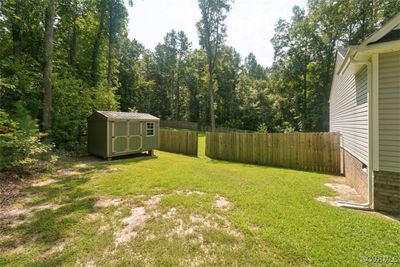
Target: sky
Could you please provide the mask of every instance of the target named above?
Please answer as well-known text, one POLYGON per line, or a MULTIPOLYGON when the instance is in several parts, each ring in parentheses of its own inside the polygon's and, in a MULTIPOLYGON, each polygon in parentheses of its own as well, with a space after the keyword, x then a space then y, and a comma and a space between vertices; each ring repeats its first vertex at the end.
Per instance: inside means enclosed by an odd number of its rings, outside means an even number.
MULTIPOLYGON (((226 22, 227 26, 227 35, 226 44, 233 47, 240 53, 243 58, 251 52, 255 55, 259 63, 265 66, 270 66, 273 61, 273 47, 270 41, 274 34, 274 28, 279 18, 290 19, 292 12, 292 8, 295 4, 301 7, 306 7, 307 0, 235 0, 231 10, 228 14, 226 22)), ((192 43, 193 48, 198 48, 198 34, 196 26, 196 22, 200 19, 200 11, 198 7, 197 0, 135 0, 132 8, 128 6, 129 18, 128 30, 130 38, 135 38, 147 48, 153 50, 158 43, 163 41, 164 36, 172 29, 184 31, 192 43)))

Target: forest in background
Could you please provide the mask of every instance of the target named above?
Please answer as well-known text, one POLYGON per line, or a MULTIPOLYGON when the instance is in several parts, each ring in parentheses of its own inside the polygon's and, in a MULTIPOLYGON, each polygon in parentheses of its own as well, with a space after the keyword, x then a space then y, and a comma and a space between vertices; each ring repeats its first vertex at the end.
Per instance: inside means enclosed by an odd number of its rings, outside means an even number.
POLYGON ((358 44, 400 11, 400 0, 309 0, 306 10, 295 6, 290 21, 280 20, 276 23, 274 36, 271 41, 274 47, 274 62, 271 67, 261 66, 252 52, 243 59, 236 49, 225 44, 226 30, 225 20, 234 2, 229 0, 198 0, 202 16, 197 25, 200 48, 194 49, 186 34, 178 29, 171 29, 155 48, 145 47, 137 41, 129 39, 127 33, 127 5, 134 6, 134 1, 110 0, 0 0, 0 126, 1 146, 0 158, 17 162, 49 150, 50 146, 39 142, 46 134, 46 140, 58 148, 81 151, 86 145, 86 118, 95 110, 113 110, 147 112, 164 119, 194 121, 206 126, 212 124, 214 117, 216 125, 242 129, 275 132, 310 131, 328 131, 328 103, 335 58, 338 47, 358 44))

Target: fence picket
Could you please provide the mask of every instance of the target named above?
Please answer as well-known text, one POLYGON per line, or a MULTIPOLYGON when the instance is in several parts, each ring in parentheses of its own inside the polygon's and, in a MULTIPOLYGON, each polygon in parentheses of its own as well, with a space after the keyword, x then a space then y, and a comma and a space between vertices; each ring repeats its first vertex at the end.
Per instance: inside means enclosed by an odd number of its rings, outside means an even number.
MULTIPOLYGON (((197 156, 198 152, 198 141, 197 132, 191 131, 182 131, 164 130, 160 130, 160 150, 170 152, 197 156)), ((212 142, 206 138, 206 142, 209 142, 210 145, 206 146, 206 149, 212 147, 211 144, 212 142)), ((210 154, 208 149, 205 154, 210 154)))

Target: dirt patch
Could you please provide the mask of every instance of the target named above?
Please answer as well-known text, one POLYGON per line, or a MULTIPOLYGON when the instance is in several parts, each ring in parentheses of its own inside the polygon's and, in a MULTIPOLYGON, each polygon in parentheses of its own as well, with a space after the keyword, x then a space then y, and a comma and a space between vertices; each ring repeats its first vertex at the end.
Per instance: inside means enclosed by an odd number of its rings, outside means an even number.
POLYGON ((76 164, 72 167, 80 169, 87 168, 90 166, 92 166, 87 163, 79 163, 77 164, 76 164))
POLYGON ((27 178, 25 174, 20 174, 12 172, 4 172, 0 174, 0 214, 10 209, 13 203, 15 203, 18 198, 26 195, 26 193, 23 193, 22 190, 24 187, 32 182, 33 176, 28 176, 27 178))
POLYGON ((107 173, 114 172, 120 170, 117 168, 92 168, 90 169, 86 169, 82 170, 82 174, 101 173, 107 173))
POLYGON ((48 250, 44 253, 40 255, 40 258, 46 258, 51 256, 55 254, 61 253, 65 248, 66 246, 69 242, 65 241, 61 242, 59 242, 59 243, 53 246, 48 250))
POLYGON ((174 233, 176 233, 178 237, 182 237, 187 235, 192 234, 194 233, 194 229, 196 229, 191 225, 185 225, 182 219, 178 219, 177 222, 178 222, 178 226, 175 229, 174 233))
POLYGON ((191 223, 195 224, 199 224, 203 227, 210 228, 218 228, 218 223, 215 222, 210 220, 209 217, 205 217, 197 215, 190 215, 190 219, 191 223))
POLYGON ((323 203, 327 203, 333 206, 338 206, 338 201, 341 201, 335 197, 331 197, 321 196, 319 197, 317 197, 316 200, 323 203))
POLYGON ((179 237, 184 237, 190 235, 198 236, 201 240, 202 238, 201 231, 205 229, 212 229, 224 232, 236 238, 242 237, 242 234, 233 228, 229 220, 222 216, 218 215, 215 216, 211 215, 204 216, 202 215, 191 214, 189 217, 189 222, 185 223, 183 219, 181 218, 176 219, 176 227, 171 233, 167 235, 167 238, 171 238, 175 233, 179 237))
POLYGON ((94 261, 90 261, 88 262, 83 266, 86 267, 96 267, 97 266, 94 261))
POLYGON ((80 163, 79 164, 75 164, 72 168, 60 169, 55 173, 56 178, 57 177, 74 176, 80 176, 93 173, 105 173, 114 172, 120 170, 117 168, 99 168, 92 164, 86 163, 80 163))
POLYGON ((99 227, 97 233, 99 234, 103 234, 109 231, 110 230, 110 226, 108 225, 103 225, 99 227))
POLYGON ((321 196, 316 198, 319 202, 327 203, 333 206, 339 206, 338 202, 342 201, 343 202, 348 202, 357 204, 361 204, 366 202, 366 199, 355 190, 352 186, 348 184, 346 178, 342 177, 334 177, 330 183, 327 183, 324 185, 335 191, 338 194, 335 196, 321 196))
POLYGON ((169 219, 173 218, 176 214, 176 208, 171 208, 168 212, 162 215, 163 219, 169 219))
MULTIPOLYGON (((156 238, 157 233, 152 233, 142 229, 144 229, 147 221, 151 218, 156 218, 160 217, 171 222, 175 225, 166 235, 167 239, 171 239, 175 236, 182 237, 190 236, 191 239, 199 239, 199 243, 203 243, 201 231, 207 229, 212 229, 223 232, 233 237, 238 238, 243 237, 238 231, 234 229, 228 219, 219 215, 210 215, 204 216, 196 214, 192 214, 188 217, 183 217, 179 214, 177 209, 174 206, 165 212, 161 212, 158 208, 159 203, 166 194, 158 194, 152 196, 143 202, 143 206, 136 207, 132 208, 130 215, 122 220, 123 227, 114 233, 115 239, 115 245, 119 245, 125 243, 138 236, 141 231, 146 240, 151 240, 156 238)), ((215 205, 218 209, 225 210, 231 208, 232 204, 223 197, 216 195, 215 205)), ((174 191, 173 194, 192 195, 194 194, 201 195, 205 193, 198 191, 174 191)))
POLYGON ((198 195, 200 196, 205 195, 205 192, 194 190, 195 191, 189 190, 174 190, 173 193, 175 194, 188 196, 193 195, 198 195))
POLYGON ((4 247, 0 248, 0 253, 15 254, 23 253, 27 248, 26 242, 23 242, 19 240, 16 240, 15 242, 6 247, 4 247))
POLYGON ((156 208, 165 194, 158 194, 152 196, 145 201, 144 202, 144 206, 136 207, 131 210, 131 215, 123 219, 122 221, 124 228, 114 233, 116 245, 127 242, 133 238, 137 236, 139 231, 144 228, 146 222, 150 217, 156 218, 162 215, 163 219, 170 219, 176 215, 176 208, 171 208, 167 213, 163 214, 156 208))
POLYGON ((71 169, 60 169, 62 170, 58 170, 54 175, 56 177, 64 177, 75 176, 79 176, 83 174, 83 173, 77 170, 71 169))
POLYGON ((122 202, 122 200, 120 199, 110 199, 105 198, 98 200, 94 205, 94 207, 99 208, 104 208, 112 206, 119 206, 122 202))
POLYGON ((144 202, 146 206, 146 207, 154 209, 161 200, 162 194, 158 194, 160 195, 155 195, 151 197, 151 198, 144 202))
POLYGON ((115 245, 119 245, 128 241, 132 238, 136 237, 139 231, 143 228, 144 228, 146 220, 150 217, 149 216, 146 212, 145 208, 143 207, 132 208, 131 214, 130 216, 123 219, 122 221, 125 226, 123 229, 118 232, 115 233, 115 245))
POLYGON ((33 213, 37 211, 48 210, 46 209, 52 210, 56 210, 60 208, 62 206, 55 204, 42 204, 26 208, 16 208, 6 212, 0 215, 0 222, 5 224, 9 224, 13 227, 20 225, 26 222, 31 216, 32 218, 33 213))
POLYGON ((230 209, 232 205, 227 199, 219 195, 216 195, 215 201, 213 207, 221 210, 225 211, 230 209))
POLYGON ((82 218, 82 221, 85 222, 94 222, 100 220, 104 218, 104 215, 103 215, 99 213, 91 213, 87 215, 82 218))
POLYGON ((35 182, 30 185, 33 187, 41 187, 56 183, 58 181, 54 179, 45 179, 47 180, 42 180, 35 182))
POLYGON ((83 263, 78 259, 75 265, 75 266, 84 267, 95 267, 97 266, 93 260, 91 260, 87 262, 83 263))
MULTIPOLYGON (((236 239, 240 239, 244 236, 240 232, 233 228, 228 219, 222 216, 209 214, 207 215, 191 214, 188 219, 180 218, 175 219, 175 223, 176 227, 169 233, 165 237, 171 241, 177 238, 182 239, 186 242, 191 244, 199 249, 197 253, 189 258, 185 258, 181 259, 183 266, 197 266, 206 264, 209 265, 213 265, 210 263, 216 260, 214 252, 219 244, 214 242, 210 242, 205 240, 202 232, 210 229, 225 233, 236 239)), ((232 250, 237 250, 238 246, 234 244, 229 247, 232 250)))

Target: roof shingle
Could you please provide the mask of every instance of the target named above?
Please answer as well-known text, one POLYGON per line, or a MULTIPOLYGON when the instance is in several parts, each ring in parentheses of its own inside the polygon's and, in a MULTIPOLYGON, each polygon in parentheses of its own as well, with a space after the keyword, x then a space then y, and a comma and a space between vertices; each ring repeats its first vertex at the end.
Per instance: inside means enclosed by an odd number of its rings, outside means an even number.
POLYGON ((95 111, 98 113, 108 118, 117 119, 129 119, 148 120, 158 120, 160 119, 156 117, 147 113, 140 113, 126 112, 106 111, 95 111))

